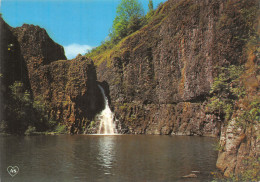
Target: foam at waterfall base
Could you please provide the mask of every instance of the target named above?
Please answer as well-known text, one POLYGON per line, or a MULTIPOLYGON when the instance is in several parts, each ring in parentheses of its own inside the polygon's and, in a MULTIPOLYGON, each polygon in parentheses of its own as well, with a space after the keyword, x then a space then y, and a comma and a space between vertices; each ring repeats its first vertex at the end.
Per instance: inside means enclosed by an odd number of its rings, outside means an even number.
POLYGON ((100 135, 115 135, 117 132, 114 122, 114 114, 111 110, 109 106, 108 100, 106 96, 103 88, 99 85, 97 86, 100 88, 104 101, 105 108, 104 109, 98 116, 99 121, 100 123, 98 133, 100 135))

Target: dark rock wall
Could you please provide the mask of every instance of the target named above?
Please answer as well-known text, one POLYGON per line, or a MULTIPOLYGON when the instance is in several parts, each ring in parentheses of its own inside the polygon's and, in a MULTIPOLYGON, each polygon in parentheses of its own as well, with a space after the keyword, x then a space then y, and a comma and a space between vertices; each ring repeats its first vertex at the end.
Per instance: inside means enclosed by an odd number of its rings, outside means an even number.
POLYGON ((90 122, 93 119, 97 112, 101 111, 103 106, 103 101, 101 93, 97 85, 96 76, 96 72, 94 64, 91 60, 88 60, 84 57, 79 56, 75 59, 71 60, 61 60, 53 62, 51 64, 42 66, 37 69, 37 72, 33 73, 31 78, 32 88, 35 98, 39 100, 43 100, 48 103, 51 109, 50 116, 54 120, 59 121, 67 125, 71 133, 82 133, 84 129, 90 122))
POLYGON ((206 101, 215 76, 217 75, 216 66, 226 66, 232 64, 240 64, 244 63, 246 59, 243 53, 249 30, 246 25, 247 23, 241 12, 255 5, 256 1, 227 1, 223 0, 211 1, 181 0, 183 1, 169 0, 156 11, 153 20, 146 26, 132 35, 124 39, 117 47, 112 50, 112 53, 106 52, 100 55, 96 61, 98 78, 99 81, 107 81, 110 87, 111 105, 114 108, 116 115, 121 122, 122 132, 133 133, 166 134, 189 135, 219 135, 220 131, 220 126, 219 119, 205 111, 206 101))
MULTIPOLYGON (((242 65, 246 62, 248 49, 247 44, 252 28, 248 20, 255 17, 255 12, 259 5, 257 1, 232 1, 220 0, 212 1, 204 0, 200 1, 192 0, 169 0, 156 11, 154 20, 137 32, 123 40, 111 53, 107 52, 98 56, 102 61, 96 59, 98 80, 108 82, 111 99, 111 105, 120 122, 121 132, 125 133, 144 134, 200 135, 220 136, 220 144, 223 148, 219 153, 217 167, 228 177, 241 174, 251 162, 250 158, 259 158, 259 122, 251 127, 238 128, 233 120, 226 125, 217 117, 206 112, 207 98, 211 97, 209 92, 215 78, 218 74, 216 66, 242 65)), ((250 72, 250 80, 254 79, 259 89, 259 76, 253 76, 250 72)), ((259 95, 256 90, 254 96, 259 95)), ((253 71, 254 75, 258 71, 253 71)), ((235 112, 240 112, 240 108, 235 112)))
MULTIPOLYGON (((54 61, 61 60, 66 60, 66 57, 64 53, 64 48, 58 44, 56 43, 50 38, 45 29, 41 28, 37 26, 25 24, 23 26, 15 28, 12 28, 12 31, 15 37, 16 37, 20 47, 21 54, 25 62, 26 62, 29 75, 30 81, 31 82, 32 75, 37 71, 39 67, 45 65, 49 64, 54 61)), ((36 86, 31 83, 32 88, 36 86)))
POLYGON ((125 103, 115 108, 115 114, 119 113, 122 114, 117 116, 121 122, 121 131, 126 133, 143 134, 159 134, 186 135, 195 135, 214 136, 218 133, 219 123, 214 121, 216 120, 214 116, 205 114, 205 112, 203 112, 204 106, 203 104, 186 102, 182 102, 177 104, 149 104, 145 105, 136 103, 125 103))
POLYGON ((72 60, 66 60, 63 47, 56 43, 50 38, 45 29, 38 26, 24 24, 22 27, 13 28, 7 25, 1 17, 1 20, 1 67, 1 117, 5 105, 4 98, 10 94, 9 86, 16 81, 22 81, 26 86, 26 90, 31 90, 33 99, 45 103, 49 112, 49 119, 57 121, 66 125, 70 133, 82 133, 94 118, 97 112, 101 111, 103 107, 103 99, 100 91, 97 85, 96 69, 93 62, 85 57, 79 56, 72 60))
POLYGON ((64 48, 58 44, 56 43, 50 38, 45 29, 39 27, 39 26, 24 24, 23 26, 15 28, 12 29, 20 44, 21 48, 21 52, 29 67, 34 69, 42 65, 45 65, 57 60, 66 60, 66 57, 64 53, 64 48))
POLYGON ((12 29, 0 16, 0 75, 1 73, 0 80, 0 121, 5 120, 5 116, 4 107, 5 106, 7 101, 10 96, 10 91, 9 87, 16 81, 20 81, 24 83, 26 89, 30 91, 30 85, 28 75, 27 66, 25 61, 22 55, 20 47, 20 43, 18 42, 17 37, 13 34, 12 29))
POLYGON ((82 133, 96 114, 96 113, 100 111, 103 106, 102 96, 97 86, 96 70, 92 61, 80 56, 73 60, 66 60, 63 47, 56 43, 50 38, 45 29, 41 28, 38 26, 24 24, 22 27, 13 28, 12 30, 20 45, 21 52, 28 68, 31 87, 34 98, 44 102, 48 105, 50 111, 49 116, 52 120, 61 122, 67 125, 70 133, 82 133))
POLYGON ((98 80, 109 82, 112 104, 115 108, 116 114, 122 124, 124 131, 131 133, 167 134, 190 135, 219 135, 219 129, 217 119, 213 116, 205 113, 205 99, 208 94, 213 81, 214 73, 214 67, 221 58, 217 58, 218 54, 216 35, 218 33, 216 29, 217 23, 223 9, 224 1, 217 1, 213 3, 208 1, 167 1, 156 13, 156 18, 147 26, 125 40, 120 47, 121 52, 119 56, 113 56, 100 64, 97 69, 98 73, 98 80), (128 118, 132 119, 131 124, 128 118))

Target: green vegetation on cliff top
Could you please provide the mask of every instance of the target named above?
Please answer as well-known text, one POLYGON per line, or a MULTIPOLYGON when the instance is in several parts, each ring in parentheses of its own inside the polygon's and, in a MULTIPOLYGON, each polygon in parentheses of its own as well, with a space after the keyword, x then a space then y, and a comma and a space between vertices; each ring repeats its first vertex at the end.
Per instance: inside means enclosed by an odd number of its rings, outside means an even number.
POLYGON ((115 19, 113 24, 112 31, 109 35, 109 38, 101 43, 101 45, 93 49, 85 55, 94 60, 96 65, 100 65, 102 62, 107 61, 107 66, 109 66, 112 58, 122 55, 128 48, 123 46, 124 42, 137 34, 141 34, 145 31, 145 27, 151 22, 155 22, 155 24, 160 24, 162 19, 167 15, 163 13, 163 8, 167 4, 159 4, 157 10, 153 10, 153 2, 154 1, 150 0, 148 5, 149 9, 148 13, 145 15, 143 15, 143 9, 138 1, 134 0, 122 0, 117 9, 117 15, 115 19), (126 14, 123 12, 127 12, 126 14))

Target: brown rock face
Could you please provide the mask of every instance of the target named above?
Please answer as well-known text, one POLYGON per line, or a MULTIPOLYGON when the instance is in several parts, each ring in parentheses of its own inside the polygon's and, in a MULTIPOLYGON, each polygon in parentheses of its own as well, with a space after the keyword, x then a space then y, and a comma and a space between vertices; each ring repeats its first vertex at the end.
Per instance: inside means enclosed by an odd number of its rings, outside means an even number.
POLYGON ((58 121, 62 122, 67 125, 71 133, 82 133, 84 128, 89 125, 90 121, 93 119, 97 112, 101 111, 103 107, 103 99, 100 91, 97 85, 96 76, 96 72, 95 67, 92 61, 80 56, 75 59, 71 60, 62 60, 53 62, 48 65, 40 66, 37 71, 33 73, 31 78, 32 88, 35 98, 48 102, 50 106, 51 110, 50 114, 52 119, 58 121))
MULTIPOLYGON (((1 78, 1 99, 5 98, 5 95, 11 91, 6 91, 11 84, 15 81, 21 81, 27 84, 27 88, 31 90, 34 99, 45 103, 48 107, 50 119, 67 125, 70 133, 82 133, 96 114, 103 109, 103 100, 102 95, 97 85, 96 69, 93 62, 85 57, 79 56, 72 60, 66 60, 63 47, 54 42, 49 36, 46 31, 38 26, 24 24, 22 27, 14 28, 9 27, 1 18, 1 74, 4 74, 1 78), (27 75, 27 68, 29 73, 27 75)), ((2 104, 0 108, 4 108, 2 104)))
POLYGON ((259 170, 260 163, 259 159, 260 155, 260 131, 259 112, 257 112, 258 117, 250 115, 257 109, 259 109, 259 105, 252 107, 252 103, 259 103, 258 99, 260 98, 259 87, 259 82, 260 82, 258 61, 259 61, 259 55, 255 54, 255 50, 260 46, 256 44, 251 44, 248 48, 247 53, 248 55, 247 62, 245 65, 246 68, 243 74, 243 81, 246 94, 246 97, 238 99, 235 106, 231 121, 222 126, 220 140, 220 147, 219 156, 217 162, 217 167, 223 172, 226 177, 235 176, 242 176, 241 181, 259 181, 259 170), (244 117, 245 112, 248 116, 244 117))
POLYGON ((27 64, 28 69, 30 78, 31 78, 32 73, 37 70, 40 66, 49 64, 50 63, 54 61, 61 60, 66 60, 66 56, 65 56, 63 47, 56 43, 50 38, 45 29, 41 28, 37 26, 25 24, 21 27, 13 28, 12 30, 18 41, 20 45, 21 53, 22 54, 24 59, 27 64))
POLYGON ((215 64, 220 62, 224 58, 218 55, 217 23, 220 17, 225 3, 221 1, 217 1, 213 3, 208 1, 174 1, 172 0, 165 3, 162 7, 157 10, 155 17, 149 24, 122 42, 118 51, 99 65, 97 69, 99 81, 107 81, 110 87, 111 100, 116 112, 117 116, 122 123, 124 130, 130 133, 169 134, 188 135, 219 135, 219 130, 217 120, 214 116, 205 113, 205 99, 208 94, 213 81, 215 64), (129 122, 129 116, 136 120, 129 122), (123 110, 124 106, 128 108, 123 110))
MULTIPOLYGON (((247 127, 249 128, 244 129, 235 125, 235 121, 233 120, 226 126, 221 129, 220 145, 222 148, 219 153, 219 154, 216 166, 223 172, 225 177, 231 177, 235 175, 239 175, 243 174, 245 170, 257 171, 257 167, 259 172, 259 161, 257 161, 260 155, 260 141, 258 137, 260 133, 259 130, 259 123, 251 128, 247 127)), ((251 173, 252 176, 257 174, 251 173)))
MULTIPOLYGON (((112 106, 121 125, 121 132, 140 134, 202 135, 215 136, 221 134, 220 143, 223 149, 219 154, 217 167, 222 170, 225 176, 239 175, 246 167, 245 160, 250 167, 250 158, 259 158, 259 122, 254 126, 243 128, 239 128, 231 122, 220 130, 222 123, 217 117, 206 112, 207 97, 210 97, 209 92, 217 73, 215 66, 223 66, 244 64, 247 60, 245 52, 246 44, 250 34, 251 28, 245 18, 249 16, 242 12, 249 12, 251 18, 255 16, 255 11, 259 5, 257 1, 228 1, 222 0, 212 1, 204 0, 200 1, 190 0, 179 1, 175 0, 169 0, 156 11, 154 19, 146 26, 132 35, 126 38, 112 51, 96 56, 98 81, 107 81, 109 86, 112 106)), ((255 75, 258 71, 253 71, 244 83, 254 85, 255 93, 259 87, 259 76, 255 75)), ((248 70, 256 70, 249 67, 248 70)), ((256 98, 256 94, 251 94, 256 98)))
POLYGON ((43 101, 49 105, 50 117, 53 120, 61 122, 67 125, 71 133, 82 133, 84 127, 86 127, 93 118, 97 112, 101 110, 103 101, 96 98, 100 93, 96 81, 96 71, 93 62, 85 58, 80 56, 73 60, 66 60, 63 47, 54 42, 49 36, 46 31, 38 26, 24 24, 22 27, 12 29, 19 43, 22 55, 27 65, 32 92, 35 99, 43 101))
MULTIPOLYGON (((111 50, 94 57, 97 65, 97 76, 99 81, 106 81, 109 85, 112 107, 120 122, 121 132, 125 133, 146 134, 198 135, 207 135, 216 136, 221 134, 221 145, 225 149, 219 153, 217 167, 223 171, 226 176, 241 174, 245 166, 244 162, 247 155, 257 159, 259 155, 259 136, 259 125, 239 130, 231 123, 220 130, 222 124, 219 118, 206 112, 207 97, 210 97, 209 92, 217 73, 215 66, 223 66, 244 64, 247 60, 245 51, 251 28, 245 17, 253 18, 259 5, 257 1, 230 1, 220 0, 212 1, 204 0, 200 1, 192 0, 169 0, 156 11, 153 20, 145 27, 126 38, 111 50)), ((253 84, 259 86, 259 79, 253 84)), ((251 76, 258 79, 258 76, 251 76)), ((249 80, 244 84, 249 84, 249 80)))
POLYGON ((112 51, 96 56, 98 81, 107 81, 110 88, 111 103, 116 113, 116 115, 121 122, 123 131, 130 133, 166 134, 189 135, 219 135, 220 127, 218 120, 215 116, 205 112, 206 99, 209 95, 209 92, 217 72, 215 70, 215 66, 223 66, 231 64, 240 64, 245 62, 242 51, 246 41, 234 37, 246 37, 249 30, 241 13, 240 9, 245 8, 249 8, 255 4, 242 1, 238 4, 219 0, 214 2, 205 0, 201 1, 189 0, 179 1, 173 0, 169 0, 155 12, 153 20, 145 27, 126 38, 116 47, 112 51))
POLYGON ((115 112, 117 116, 121 122, 121 131, 126 133, 143 134, 163 134, 170 135, 168 134, 177 135, 194 135, 215 136, 218 132, 219 124, 216 120, 215 116, 203 113, 205 103, 199 103, 181 102, 177 104, 155 104, 129 103, 119 104, 115 106, 115 112))

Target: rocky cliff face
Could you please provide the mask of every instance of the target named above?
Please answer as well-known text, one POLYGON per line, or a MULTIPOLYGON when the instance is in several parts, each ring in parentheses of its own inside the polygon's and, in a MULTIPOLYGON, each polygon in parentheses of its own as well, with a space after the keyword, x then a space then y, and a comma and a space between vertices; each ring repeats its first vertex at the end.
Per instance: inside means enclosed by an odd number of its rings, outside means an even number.
MULTIPOLYGON (((154 18, 149 24, 137 32, 123 40, 117 48, 106 57, 108 55, 98 57, 98 80, 103 81, 107 81, 110 86, 111 101, 118 118, 122 123, 122 128, 125 132, 131 133, 167 134, 188 135, 218 135, 220 127, 218 123, 218 119, 213 115, 205 113, 206 98, 213 82, 215 65, 239 61, 230 53, 236 51, 242 43, 238 41, 226 42, 226 40, 221 40, 223 32, 219 30, 219 23, 226 5, 226 1, 177 1, 173 0, 167 2, 156 11, 154 18), (223 53, 228 48, 229 52, 223 53), (236 46, 230 46, 235 42, 236 46)), ((232 33, 225 30, 228 36, 232 33)))
MULTIPOLYGON (((196 135, 221 136, 221 145, 224 149, 219 154, 217 166, 228 176, 241 173, 241 169, 245 167, 244 162, 246 154, 257 158, 259 154, 259 140, 254 136, 259 136, 256 131, 259 126, 259 121, 253 129, 249 127, 237 129, 234 123, 224 124, 221 118, 206 112, 207 97, 211 97, 209 92, 215 78, 218 74, 216 66, 225 67, 229 65, 241 65, 247 61, 246 44, 251 33, 250 25, 258 7, 258 1, 227 1, 223 0, 211 1, 205 0, 201 1, 191 0, 169 0, 157 10, 151 22, 140 30, 122 40, 116 47, 93 57, 97 66, 98 81, 108 82, 111 99, 111 105, 121 123, 121 132, 125 133, 146 134, 196 135)), ((255 82, 259 87, 259 77, 255 82)))
POLYGON ((0 93, 0 120, 5 119, 4 108, 5 105, 10 96, 10 92, 9 87, 10 86, 16 81, 22 81, 27 89, 29 90, 30 88, 27 67, 24 59, 21 52, 20 45, 18 41, 16 36, 13 34, 12 29, 0 16, 0 86, 1 84, 0 93))
POLYGON ((32 73, 30 80, 32 84, 32 88, 35 98, 39 100, 43 100, 48 103, 51 110, 50 117, 54 120, 59 121, 66 125, 71 133, 83 133, 85 128, 89 125, 91 120, 93 119, 97 112, 101 111, 103 107, 103 99, 100 91, 97 85, 96 76, 96 70, 94 64, 91 60, 86 59, 85 57, 80 56, 72 60, 61 60, 53 62, 47 65, 41 66, 37 69, 37 72, 32 73))
POLYGON ((12 28, 12 33, 16 36, 20 46, 21 53, 27 65, 27 67, 29 72, 29 76, 31 79, 31 76, 40 66, 49 64, 54 61, 61 60, 66 60, 66 56, 65 56, 63 47, 54 42, 49 36, 46 31, 46 30, 37 26, 25 24, 23 26, 15 28, 12 28))
POLYGON ((1 109, 6 105, 2 101, 10 92, 9 87, 16 81, 21 81, 26 84, 26 89, 31 91, 34 99, 46 105, 49 112, 49 118, 54 121, 65 124, 71 133, 82 133, 97 113, 103 109, 103 100, 101 92, 97 85, 96 70, 93 62, 85 57, 79 56, 72 60, 66 60, 63 47, 59 45, 52 40, 44 29, 37 26, 24 24, 22 27, 14 28, 7 25, 1 17, 1 71, 1 109))
POLYGON ((107 81, 110 87, 111 101, 117 116, 121 122, 123 131, 129 133, 169 134, 188 135, 218 135, 220 130, 219 118, 205 112, 206 98, 209 94, 214 78, 217 74, 215 70, 216 66, 224 66, 232 64, 240 64, 245 62, 245 58, 242 52, 248 31, 245 20, 240 11, 245 10, 251 6, 254 6, 254 2, 248 3, 245 0, 238 3, 221 0, 212 2, 206 0, 202 1, 184 0, 180 1, 170 0, 160 7, 155 13, 153 20, 145 27, 121 41, 116 47, 100 55, 93 57, 97 65, 98 80, 103 81, 107 81))
POLYGON ((20 45, 21 52, 25 61, 27 64, 32 92, 35 99, 45 102, 48 106, 50 111, 49 116, 52 120, 59 121, 66 125, 70 133, 82 133, 85 128, 89 125, 90 121, 94 118, 95 114, 101 110, 103 106, 102 96, 97 86, 96 70, 92 61, 84 57, 80 56, 72 60, 66 60, 63 47, 54 42, 48 35, 46 31, 38 26, 24 24, 22 27, 14 28, 13 31, 20 45))
POLYGON ((254 127, 248 127, 245 129, 241 127, 237 127, 235 119, 233 119, 227 126, 223 126, 221 131, 220 144, 221 150, 220 150, 216 166, 223 172, 224 176, 228 177, 239 176, 243 176, 244 178, 253 176, 258 175, 259 177, 259 165, 260 147, 259 149, 260 144, 259 135, 260 137, 259 128, 259 124, 255 123, 254 127))
POLYGON ((220 150, 217 162, 217 167, 223 172, 225 176, 230 177, 235 175, 240 177, 239 181, 259 181, 259 171, 260 163, 259 159, 260 155, 260 133, 259 110, 259 84, 260 80, 259 71, 259 51, 256 50, 260 47, 252 42, 247 44, 247 61, 245 65, 245 71, 242 76, 243 84, 245 88, 246 97, 238 99, 236 103, 234 112, 230 121, 222 125, 219 147, 220 147, 220 150))

